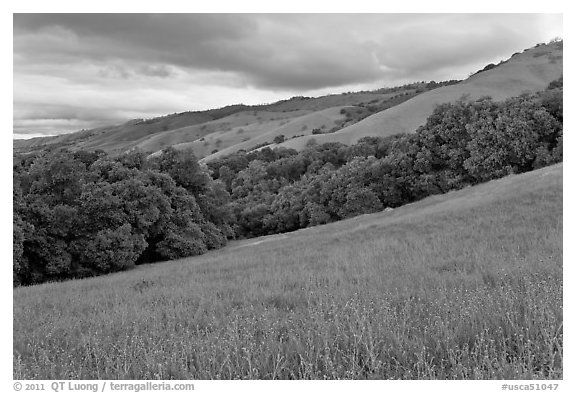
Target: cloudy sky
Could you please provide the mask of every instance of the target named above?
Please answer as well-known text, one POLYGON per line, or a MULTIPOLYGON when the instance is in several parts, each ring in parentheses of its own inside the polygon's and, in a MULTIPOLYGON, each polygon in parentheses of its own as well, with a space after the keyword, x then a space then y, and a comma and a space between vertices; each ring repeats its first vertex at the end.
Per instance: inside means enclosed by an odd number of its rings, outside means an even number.
POLYGON ((562 15, 524 14, 197 14, 15 14, 13 33, 14 92, 13 96, 14 136, 20 138, 43 135, 52 135, 121 122, 134 118, 147 118, 181 111, 209 109, 235 103, 254 104, 271 102, 297 95, 312 96, 388 86, 420 80, 462 79, 488 63, 508 58, 513 53, 562 35, 562 15))

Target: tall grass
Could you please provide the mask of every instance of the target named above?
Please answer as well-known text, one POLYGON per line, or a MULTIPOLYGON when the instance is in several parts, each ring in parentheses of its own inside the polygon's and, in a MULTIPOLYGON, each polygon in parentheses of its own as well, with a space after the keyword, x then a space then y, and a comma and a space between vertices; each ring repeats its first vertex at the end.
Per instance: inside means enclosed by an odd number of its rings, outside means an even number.
POLYGON ((15 289, 14 294, 14 379, 234 379, 238 378, 301 379, 369 378, 380 379, 562 379, 562 165, 427 199, 388 213, 380 213, 280 236, 244 241, 200 257, 149 266, 105 277, 15 289))

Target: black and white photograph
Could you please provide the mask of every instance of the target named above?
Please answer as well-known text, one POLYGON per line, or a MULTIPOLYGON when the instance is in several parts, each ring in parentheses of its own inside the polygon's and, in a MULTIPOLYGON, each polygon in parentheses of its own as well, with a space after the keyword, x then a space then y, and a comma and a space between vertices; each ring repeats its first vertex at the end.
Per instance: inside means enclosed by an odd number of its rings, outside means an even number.
POLYGON ((16 391, 215 391, 210 382, 238 380, 225 391, 261 391, 241 382, 282 380, 265 386, 309 391, 329 389, 326 380, 375 381, 361 390, 400 391, 399 381, 467 381, 456 390, 417 387, 434 391, 464 391, 486 382, 484 391, 531 390, 564 391, 563 181, 563 13, 473 13, 331 13, 327 5, 322 12, 142 12, 135 4, 128 13, 13 12, 12 17, 12 240, 12 349, 9 389, 16 391), (285 384, 294 381, 317 381, 301 385, 285 384))

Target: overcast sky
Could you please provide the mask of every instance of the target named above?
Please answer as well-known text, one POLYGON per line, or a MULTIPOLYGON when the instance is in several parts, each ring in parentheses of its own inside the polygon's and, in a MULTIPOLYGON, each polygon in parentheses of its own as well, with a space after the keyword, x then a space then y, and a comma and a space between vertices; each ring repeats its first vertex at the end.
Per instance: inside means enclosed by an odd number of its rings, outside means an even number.
POLYGON ((181 111, 209 109, 237 103, 254 104, 271 102, 297 95, 313 96, 389 86, 420 80, 462 79, 486 64, 508 58, 513 53, 562 35, 562 15, 517 14, 274 14, 14 14, 14 137, 52 135, 121 122, 134 118, 148 118, 181 111))

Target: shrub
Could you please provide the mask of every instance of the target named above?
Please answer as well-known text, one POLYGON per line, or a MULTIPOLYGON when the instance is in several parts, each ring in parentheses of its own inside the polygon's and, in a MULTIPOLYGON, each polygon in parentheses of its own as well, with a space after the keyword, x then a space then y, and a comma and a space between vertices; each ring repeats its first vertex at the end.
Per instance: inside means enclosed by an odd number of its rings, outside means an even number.
POLYGON ((307 141, 306 146, 307 147, 313 147, 318 145, 318 143, 315 138, 311 138, 307 141))
POLYGON ((165 239, 158 243, 157 248, 157 252, 164 258, 170 260, 189 256, 200 255, 206 252, 207 248, 202 239, 193 236, 189 236, 173 233, 175 232, 170 232, 165 239))
POLYGON ((79 263, 87 270, 100 274, 129 269, 134 267, 136 261, 147 245, 143 235, 134 234, 130 224, 125 224, 116 229, 105 229, 98 232, 94 238, 83 239, 75 242, 71 246, 78 259, 79 263))

